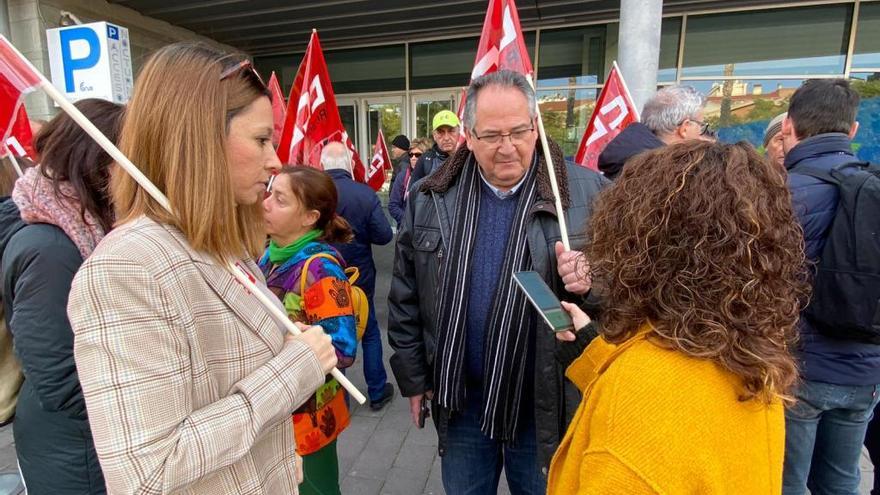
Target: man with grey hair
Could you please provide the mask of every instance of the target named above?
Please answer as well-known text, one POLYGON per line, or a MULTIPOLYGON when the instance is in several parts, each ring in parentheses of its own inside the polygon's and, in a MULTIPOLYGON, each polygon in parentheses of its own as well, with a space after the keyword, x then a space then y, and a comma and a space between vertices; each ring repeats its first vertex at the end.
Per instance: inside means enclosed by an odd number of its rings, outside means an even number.
POLYGON ((369 301, 370 312, 362 341, 364 374, 367 385, 371 409, 379 410, 392 400, 394 393, 393 386, 387 382, 387 374, 384 367, 382 342, 373 299, 375 288, 376 270, 372 254, 372 245, 386 245, 393 239, 393 232, 376 193, 368 185, 355 182, 352 178, 352 164, 351 153, 342 142, 330 142, 321 151, 321 164, 325 171, 332 179, 336 188, 338 198, 336 213, 350 223, 355 238, 348 244, 334 244, 348 266, 356 266, 361 274, 355 284, 365 292, 369 301))
POLYGON ((599 168, 606 177, 613 180, 620 174, 625 163, 632 157, 641 152, 692 139, 714 139, 714 133, 703 119, 704 97, 692 87, 675 85, 662 88, 646 103, 641 115, 641 122, 629 125, 609 143, 600 155, 598 161, 599 168))
MULTIPOLYGON (((583 302, 590 285, 581 282, 567 283, 573 252, 562 252, 549 172, 537 142, 535 93, 526 79, 516 72, 500 71, 474 79, 467 91, 464 121, 466 144, 412 190, 399 233, 389 304, 389 341, 394 350, 390 363, 403 395, 409 398, 413 421, 421 427, 429 399, 439 439, 445 493, 495 494, 503 467, 513 494, 544 494, 548 464, 580 399, 579 391, 564 378, 565 365, 582 351, 592 332, 581 332, 576 342, 559 342, 511 278, 514 271, 537 270, 560 298, 583 302)), ((582 229, 589 219, 592 200, 607 182, 599 174, 565 162, 561 148, 551 141, 550 148, 573 249, 581 249, 586 241, 582 229)))

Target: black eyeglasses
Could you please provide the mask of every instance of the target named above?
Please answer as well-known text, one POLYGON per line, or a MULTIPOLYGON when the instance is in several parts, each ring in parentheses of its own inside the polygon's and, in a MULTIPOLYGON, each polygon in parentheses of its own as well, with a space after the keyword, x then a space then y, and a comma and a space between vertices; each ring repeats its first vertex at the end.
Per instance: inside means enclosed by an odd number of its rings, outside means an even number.
POLYGON ((421 152, 410 152, 407 154, 411 157, 421 157, 423 153, 421 152))
POLYGON ((477 135, 475 130, 472 130, 473 136, 478 140, 491 145, 500 145, 503 141, 503 137, 508 137, 513 145, 521 144, 526 141, 530 135, 534 130, 534 126, 529 128, 514 130, 507 133, 488 133, 481 136, 477 135))
POLYGON ((679 124, 680 126, 686 122, 690 122, 698 125, 700 129, 699 135, 704 136, 711 137, 715 138, 715 131, 710 128, 710 124, 707 122, 691 119, 683 119, 679 124))
POLYGON ((243 70, 247 70, 256 77, 259 82, 265 87, 265 84, 261 77, 254 67, 252 63, 249 59, 244 59, 238 63, 223 70, 220 76, 220 80, 222 81, 243 70))

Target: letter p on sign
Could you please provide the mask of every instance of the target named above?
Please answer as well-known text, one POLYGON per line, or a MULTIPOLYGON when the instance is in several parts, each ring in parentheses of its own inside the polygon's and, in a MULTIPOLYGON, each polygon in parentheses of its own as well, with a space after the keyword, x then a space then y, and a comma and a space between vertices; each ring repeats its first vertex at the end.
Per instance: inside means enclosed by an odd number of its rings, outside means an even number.
POLYGON ((100 41, 95 31, 89 28, 71 28, 59 32, 65 88, 68 93, 74 92, 76 87, 73 75, 75 71, 89 69, 96 66, 100 59, 101 51, 100 41))

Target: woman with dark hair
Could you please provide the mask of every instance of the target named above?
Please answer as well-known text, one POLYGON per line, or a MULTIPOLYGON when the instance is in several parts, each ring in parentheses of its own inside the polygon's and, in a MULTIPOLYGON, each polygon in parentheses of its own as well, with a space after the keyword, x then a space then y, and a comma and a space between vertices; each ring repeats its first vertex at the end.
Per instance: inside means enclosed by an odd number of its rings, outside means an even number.
MULTIPOLYGON (((19 464, 29 494, 86 494, 105 493, 104 481, 94 446, 74 358, 74 337, 66 311, 71 282, 84 259, 88 257, 113 224, 113 212, 107 192, 112 160, 67 114, 61 113, 44 127, 35 141, 35 147, 41 157, 41 164, 28 170, 15 184, 11 200, 0 202, 0 240, 3 302, 6 320, 24 376, 18 399, 14 424, 14 435, 19 464)), ((90 99, 77 102, 76 106, 112 141, 117 141, 123 107, 103 100, 90 99)))
MULTIPOLYGON (((336 214, 337 192, 330 176, 314 168, 300 166, 283 169, 273 182, 271 195, 264 200, 264 216, 271 243, 259 263, 269 288, 282 302, 292 320, 320 326, 330 335, 337 354, 339 369, 353 364, 357 347, 355 318, 350 283, 344 271, 344 260, 331 243, 346 243, 352 241, 353 233, 347 221, 336 214)), ((298 452, 303 458, 304 480, 300 487, 300 494, 331 495, 340 494, 336 440, 339 434, 348 426, 350 419, 343 390, 335 379, 329 377, 324 385, 292 415, 298 452)))
MULTIPOLYGON (((605 290, 600 334, 565 373, 583 391, 583 400, 552 462, 548 486, 550 494, 667 493, 777 493, 781 492, 784 443, 783 404, 789 401, 798 372, 790 350, 796 334, 795 327, 807 290, 802 239, 783 177, 747 144, 730 145, 693 141, 639 155, 628 164, 618 182, 599 196, 590 225, 592 242, 585 254, 590 261, 593 280, 605 290)), ((581 334, 596 333, 596 325, 574 305, 565 304, 581 334)), ((575 339, 570 333, 560 339, 575 339)))

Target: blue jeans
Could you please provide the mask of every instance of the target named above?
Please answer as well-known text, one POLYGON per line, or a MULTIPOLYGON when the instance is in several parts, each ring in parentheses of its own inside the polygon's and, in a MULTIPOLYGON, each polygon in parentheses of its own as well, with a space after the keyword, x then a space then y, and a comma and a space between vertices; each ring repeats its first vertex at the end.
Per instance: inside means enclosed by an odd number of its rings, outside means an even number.
POLYGON ((859 461, 868 423, 878 401, 880 386, 843 386, 811 381, 803 381, 796 392, 797 403, 786 410, 786 444, 783 483, 783 495, 804 495, 807 486, 813 495, 839 494, 844 495, 858 495, 860 478, 859 461))
POLYGON ((368 395, 371 402, 379 401, 382 397, 384 388, 387 381, 387 376, 383 361, 383 352, 381 334, 375 314, 375 309, 372 294, 368 294, 370 311, 366 328, 361 343, 363 351, 363 368, 368 390, 368 395))
POLYGON ((496 495, 503 466, 512 495, 544 495, 546 491, 546 480, 540 472, 537 456, 535 423, 531 411, 527 412, 530 419, 526 425, 522 425, 513 444, 492 440, 480 431, 479 404, 476 400, 469 400, 464 412, 456 415, 449 420, 445 455, 441 458, 442 479, 446 494, 465 495, 496 495))

